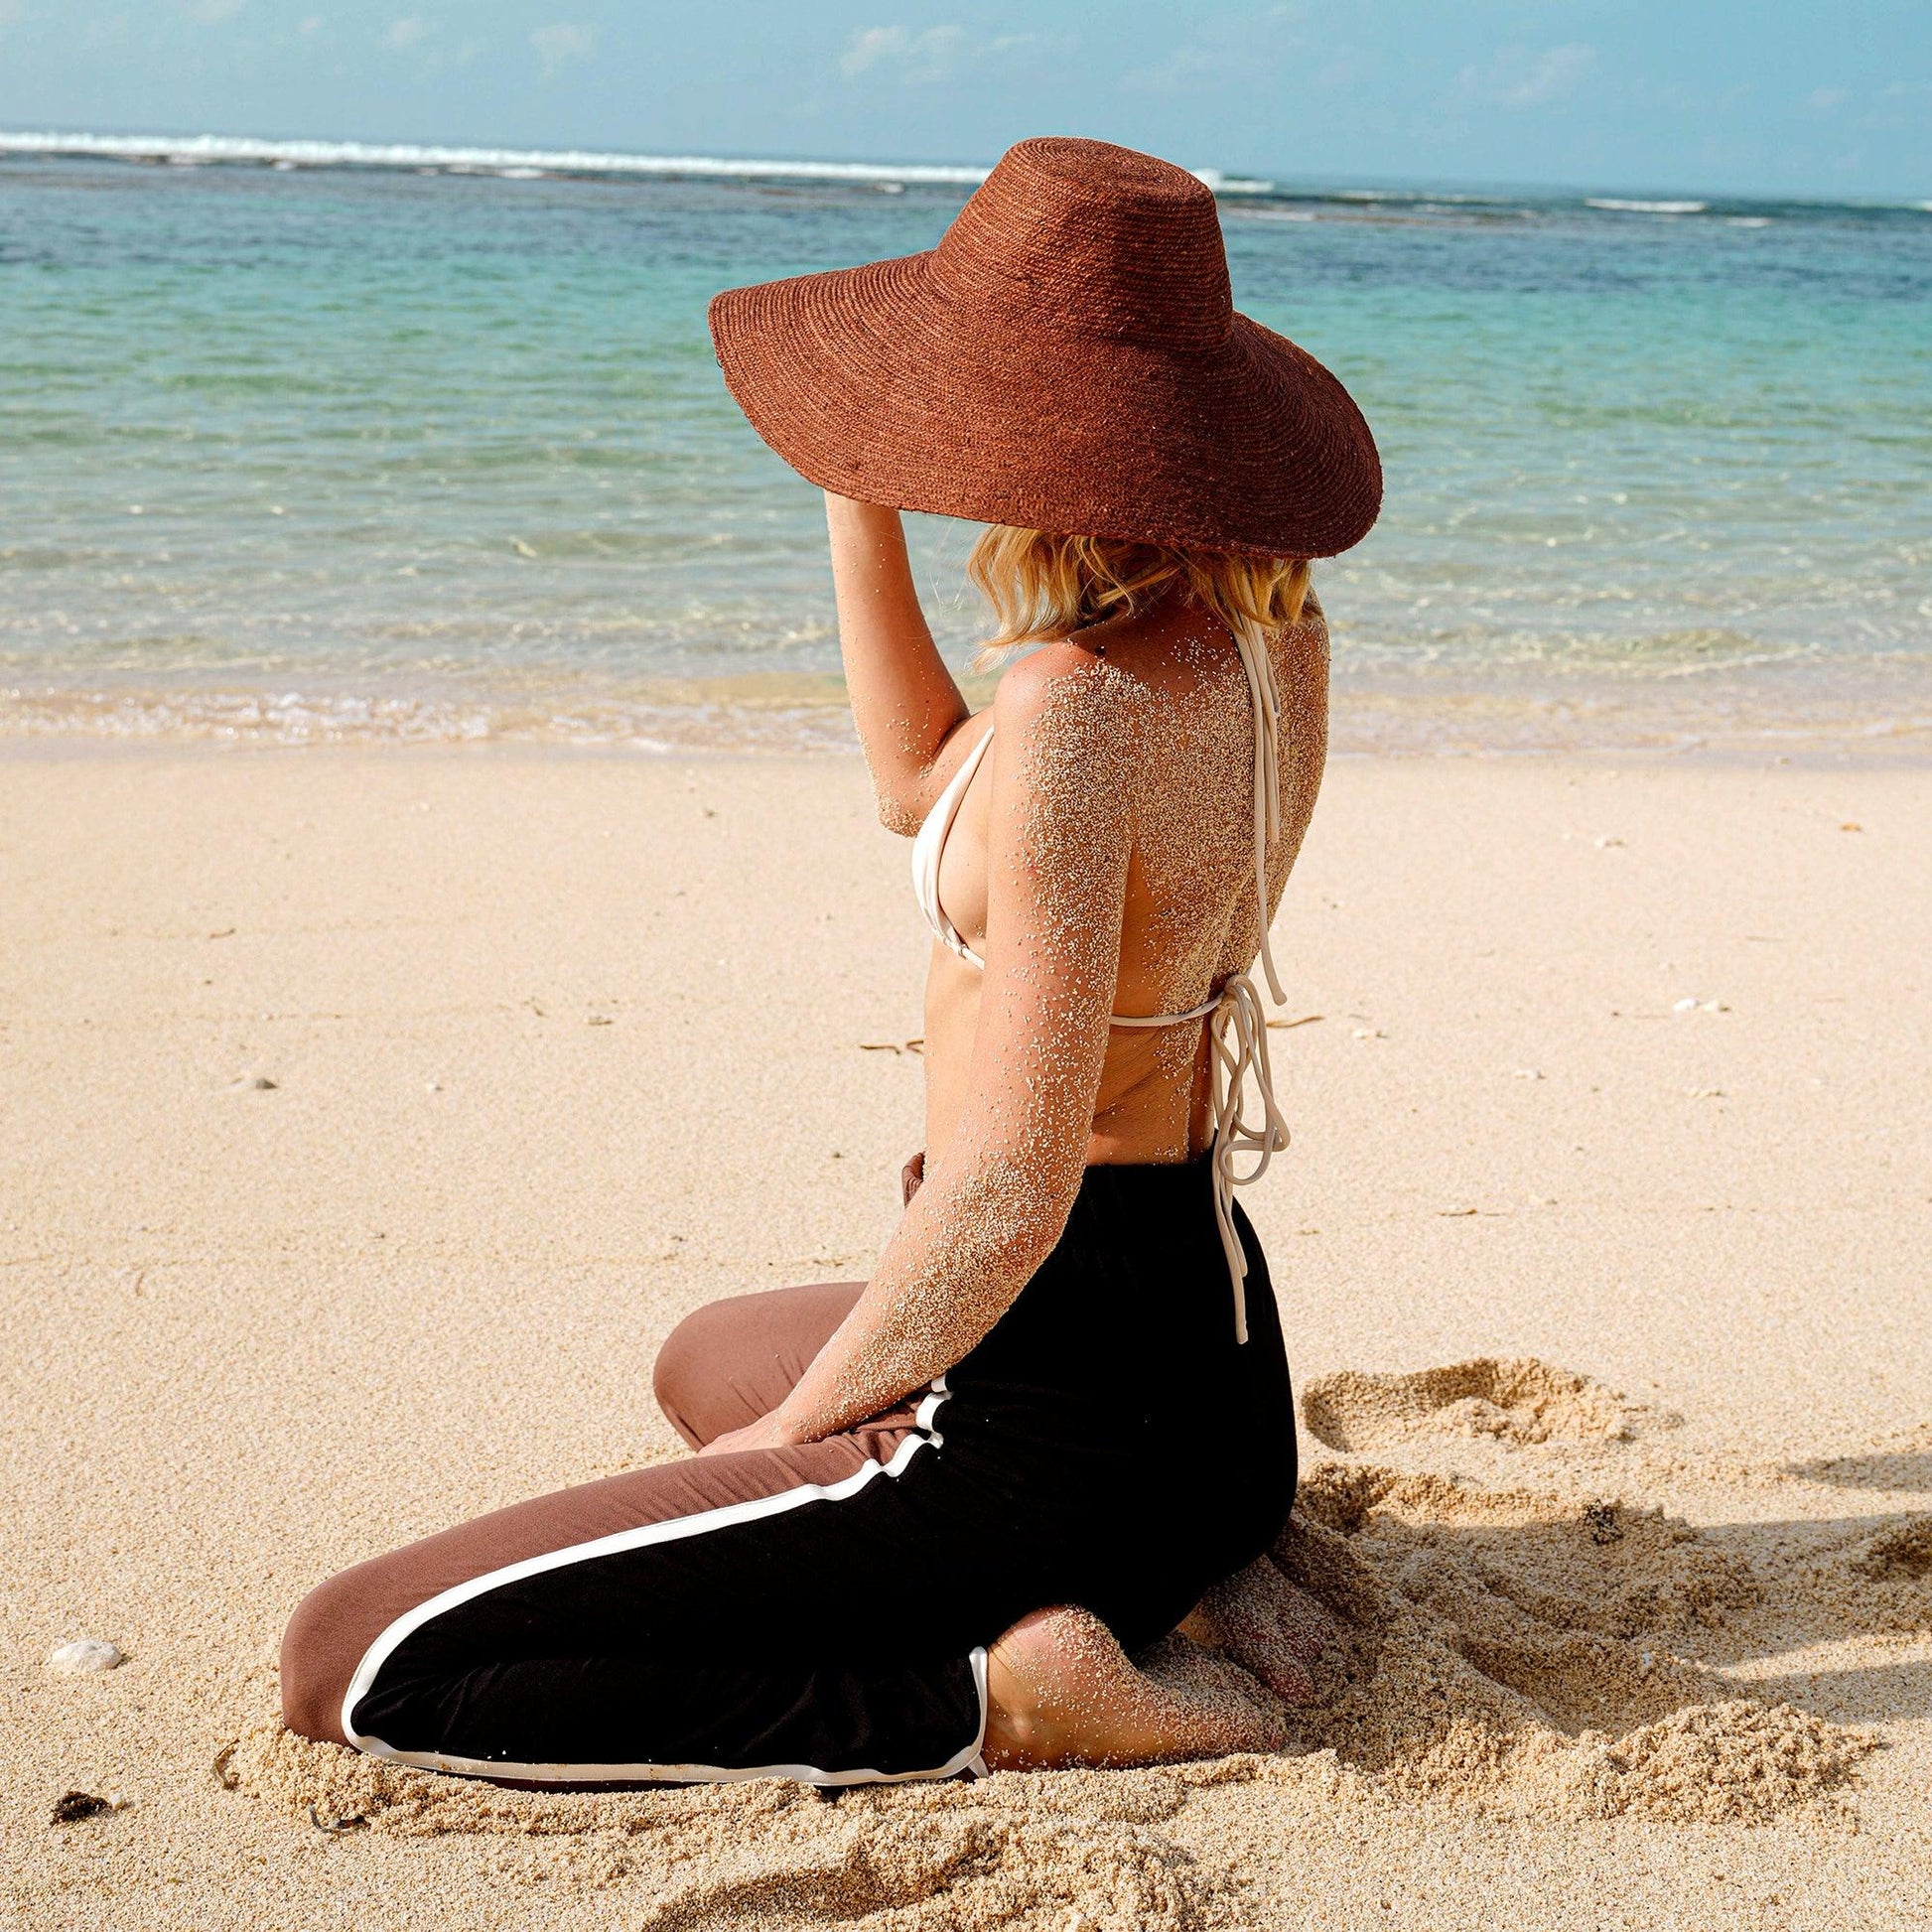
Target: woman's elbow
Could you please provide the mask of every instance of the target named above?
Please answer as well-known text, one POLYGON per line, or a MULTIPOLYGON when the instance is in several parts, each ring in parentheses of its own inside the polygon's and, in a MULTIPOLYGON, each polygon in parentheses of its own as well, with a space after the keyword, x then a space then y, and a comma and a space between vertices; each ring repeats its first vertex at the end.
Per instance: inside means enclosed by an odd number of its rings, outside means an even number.
POLYGON ((875 783, 876 816, 887 831, 908 838, 916 836, 923 819, 920 801, 916 796, 900 793, 888 786, 875 783))
POLYGON ((923 819, 926 803, 924 785, 925 773, 874 756, 872 750, 867 748, 867 765, 873 788, 877 816, 882 826, 890 832, 908 837, 915 836, 923 819))
POLYGON ((1039 1164, 1017 1161, 1006 1167, 982 1191, 976 1208, 986 1232, 1000 1246, 1009 1270, 1027 1278, 1047 1259, 1061 1239, 1074 1206, 1084 1170, 1083 1164, 1068 1171, 1057 1161, 1045 1172, 1039 1164))

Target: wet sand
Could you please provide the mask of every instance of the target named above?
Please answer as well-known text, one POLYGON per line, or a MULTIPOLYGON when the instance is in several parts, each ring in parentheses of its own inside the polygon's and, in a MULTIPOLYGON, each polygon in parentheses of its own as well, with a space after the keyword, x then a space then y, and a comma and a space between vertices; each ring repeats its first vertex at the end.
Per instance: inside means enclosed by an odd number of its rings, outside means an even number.
POLYGON ((1304 1404, 1307 1509, 1277 1556, 1343 1619, 1317 1710, 1283 1757, 816 1798, 786 1786, 596 1797, 500 1794, 296 1743, 274 1726, 273 1647, 291 1604, 330 1570, 485 1508, 673 1452, 647 1389, 654 1346, 690 1307, 748 1287, 862 1275, 893 1221, 898 1163, 917 1141, 920 938, 897 841, 877 828, 856 759, 688 759, 515 749, 35 749, 0 750, 0 1278, 7 1426, 0 1880, 24 1926, 713 1927, 1306 1927, 1904 1926, 1932 1916, 1924 1795, 1932 1765, 1932 773, 1910 769, 1483 759, 1337 762, 1276 929, 1291 1002, 1271 1039, 1297 1145, 1248 1201, 1271 1252, 1304 1404), (76 1637, 110 1640, 127 1660, 106 1674, 53 1672, 48 1653, 76 1637), (68 1791, 124 1802, 54 1825, 68 1791))

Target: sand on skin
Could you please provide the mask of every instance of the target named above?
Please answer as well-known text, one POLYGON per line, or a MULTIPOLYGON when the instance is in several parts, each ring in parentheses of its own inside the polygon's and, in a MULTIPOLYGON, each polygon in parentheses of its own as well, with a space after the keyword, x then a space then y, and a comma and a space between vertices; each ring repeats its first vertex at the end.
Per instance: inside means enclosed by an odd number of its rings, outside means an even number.
POLYGON ((647 1390, 655 1343, 698 1301, 751 1286, 859 1275, 891 1224, 897 1164, 917 1139, 919 934, 903 891, 903 845, 877 830, 855 759, 691 760, 482 751, 11 749, 0 759, 0 1233, 14 1563, 4 1597, 4 1884, 28 1926, 307 1926, 373 1911, 386 1926, 1027 1925, 1462 1925, 1506 1902, 1522 1926, 1911 1925, 1932 1915, 1922 1794, 1932 1762, 1932 1205, 1926 1143, 1929 776, 1906 769, 1343 760, 1334 768, 1277 931, 1297 1028, 1272 1035, 1297 1147, 1249 1201, 1270 1247, 1311 1424, 1308 1525, 1282 1557, 1350 1614, 1348 1646, 1298 1757, 849 1796, 836 1807, 784 1786, 596 1798, 499 1795, 428 1780, 391 1785, 275 1732, 270 1655, 288 1605, 327 1571, 477 1510, 672 1451, 647 1390), (46 1654, 76 1636, 111 1638, 129 1661, 100 1677, 50 1674, 46 1654), (126 1808, 64 1828, 47 1821, 69 1787, 129 1797, 126 1808))

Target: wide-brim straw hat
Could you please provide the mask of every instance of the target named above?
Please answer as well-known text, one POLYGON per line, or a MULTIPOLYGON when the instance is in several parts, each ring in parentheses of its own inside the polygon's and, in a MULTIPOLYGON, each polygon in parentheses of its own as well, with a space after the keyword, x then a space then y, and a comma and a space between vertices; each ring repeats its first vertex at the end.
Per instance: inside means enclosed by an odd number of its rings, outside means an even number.
POLYGON ((727 385, 759 435, 806 480, 845 496, 984 522, 1285 558, 1331 556, 1361 540, 1376 519, 1382 492, 1380 461, 1367 423, 1341 383, 1303 348, 1234 311, 1215 198, 1197 178, 1157 158, 1103 143, 1052 137, 1012 147, 930 252, 728 291, 713 300, 708 319, 727 385))

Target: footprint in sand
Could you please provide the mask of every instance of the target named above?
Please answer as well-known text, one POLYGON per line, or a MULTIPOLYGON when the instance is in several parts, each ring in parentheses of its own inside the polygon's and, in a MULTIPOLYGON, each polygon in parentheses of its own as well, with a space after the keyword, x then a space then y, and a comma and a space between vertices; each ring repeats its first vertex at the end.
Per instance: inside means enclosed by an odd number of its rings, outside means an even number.
POLYGON ((1312 1381, 1302 1396, 1303 1419, 1311 1434, 1326 1447, 1343 1451, 1372 1450, 1419 1439, 1490 1439, 1511 1446, 1554 1442, 1623 1442, 1631 1440, 1640 1411, 1614 1391, 1588 1377, 1530 1358, 1482 1358, 1408 1374, 1375 1374, 1347 1369, 1312 1381))

